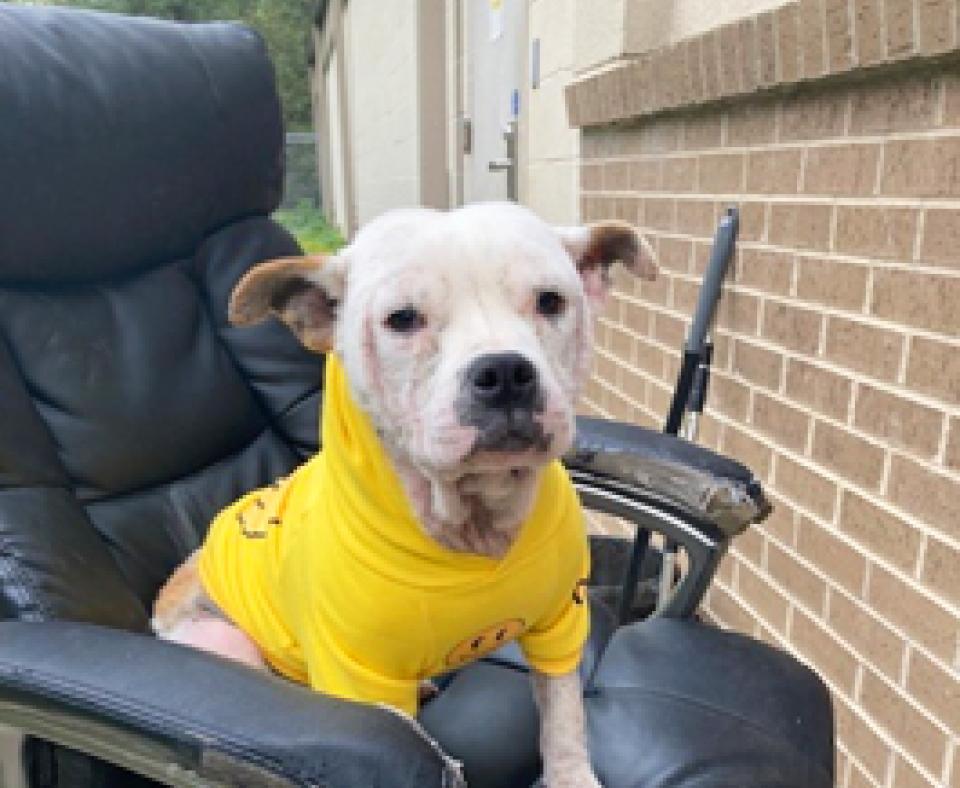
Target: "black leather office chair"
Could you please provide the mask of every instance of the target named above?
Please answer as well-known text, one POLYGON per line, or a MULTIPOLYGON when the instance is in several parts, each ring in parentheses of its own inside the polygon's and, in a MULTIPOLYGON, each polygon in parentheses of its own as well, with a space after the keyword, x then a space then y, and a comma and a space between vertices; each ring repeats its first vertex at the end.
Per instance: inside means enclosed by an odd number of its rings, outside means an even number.
MULTIPOLYGON (((51 8, 0 6, 0 620, 0 782, 51 788, 107 788, 155 785, 377 786, 407 788, 456 785, 459 777, 434 742, 389 712, 326 697, 232 663, 149 637, 147 612, 161 582, 200 541, 213 514, 243 492, 288 472, 316 449, 322 365, 277 324, 235 330, 224 318, 228 294, 242 273, 261 259, 298 252, 293 238, 269 219, 280 198, 283 138, 272 70, 258 36, 234 24, 186 25, 51 8)), ((730 537, 757 515, 761 495, 747 468, 682 441, 624 425, 582 419, 570 466, 586 504, 666 534, 682 545, 688 567, 655 618, 621 627, 608 606, 630 547, 624 540, 595 539, 594 626, 583 668, 591 753, 606 786, 832 786, 832 720, 825 688, 808 669, 765 645, 697 623, 692 616, 730 537)), ((536 717, 520 653, 509 648, 444 679, 442 693, 424 708, 421 721, 446 752, 463 761, 470 786, 527 786, 538 778, 536 717)), ((649 615, 658 554, 650 549, 625 620, 649 615)))

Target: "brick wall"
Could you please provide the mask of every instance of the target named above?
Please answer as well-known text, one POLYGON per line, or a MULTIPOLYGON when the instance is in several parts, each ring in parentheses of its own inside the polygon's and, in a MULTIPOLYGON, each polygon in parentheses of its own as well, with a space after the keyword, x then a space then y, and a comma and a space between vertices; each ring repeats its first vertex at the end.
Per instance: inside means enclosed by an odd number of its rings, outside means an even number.
POLYGON ((769 521, 736 540, 707 599, 707 612, 717 621, 786 648, 814 666, 833 690, 838 734, 838 786, 960 786, 960 87, 954 3, 935 0, 803 0, 593 77, 567 89, 571 118, 582 127, 581 208, 584 220, 620 217, 645 228, 658 249, 663 274, 655 284, 617 278, 614 296, 597 324, 598 358, 584 407, 596 413, 658 427, 663 422, 716 221, 727 204, 741 207, 741 230, 736 265, 719 307, 713 383, 700 441, 747 463, 765 482, 777 507, 769 521))

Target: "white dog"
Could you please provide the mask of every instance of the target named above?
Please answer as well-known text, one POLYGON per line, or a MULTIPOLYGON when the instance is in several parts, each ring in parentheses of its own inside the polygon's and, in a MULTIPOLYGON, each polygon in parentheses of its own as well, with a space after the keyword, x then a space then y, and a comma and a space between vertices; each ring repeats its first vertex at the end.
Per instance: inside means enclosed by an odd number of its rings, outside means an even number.
POLYGON ((327 354, 322 452, 277 486, 247 495, 218 516, 203 547, 167 582, 155 606, 154 628, 161 636, 279 672, 325 692, 416 712, 418 682, 465 663, 517 637, 533 669, 533 687, 541 718, 541 749, 549 788, 597 786, 585 746, 581 689, 576 670, 587 629, 586 603, 578 589, 588 573, 586 537, 575 494, 557 459, 572 443, 576 400, 590 369, 592 310, 608 289, 610 265, 618 261, 645 279, 657 276, 651 248, 635 230, 618 222, 557 230, 514 204, 479 204, 446 213, 423 209, 394 211, 371 222, 336 256, 281 259, 254 267, 235 288, 229 317, 236 324, 254 323, 272 314, 284 321, 308 348, 327 354))

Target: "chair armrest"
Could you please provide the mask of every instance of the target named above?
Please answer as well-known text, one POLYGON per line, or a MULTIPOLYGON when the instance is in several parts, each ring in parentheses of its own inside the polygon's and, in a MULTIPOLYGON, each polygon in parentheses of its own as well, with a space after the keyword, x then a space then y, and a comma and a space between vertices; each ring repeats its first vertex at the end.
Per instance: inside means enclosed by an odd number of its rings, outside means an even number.
POLYGON ((85 624, 62 622, 29 623, 0 621, 0 723, 34 736, 68 746, 171 785, 194 785, 345 786, 374 785, 401 788, 460 786, 458 765, 441 754, 435 744, 400 715, 372 706, 335 699, 229 661, 142 635, 85 624))
POLYGON ((575 443, 564 459, 565 465, 573 472, 580 472, 637 488, 673 504, 695 519, 712 523, 729 538, 738 534, 751 524, 761 521, 772 511, 759 482, 748 468, 733 460, 675 436, 633 425, 586 417, 578 417, 575 443))

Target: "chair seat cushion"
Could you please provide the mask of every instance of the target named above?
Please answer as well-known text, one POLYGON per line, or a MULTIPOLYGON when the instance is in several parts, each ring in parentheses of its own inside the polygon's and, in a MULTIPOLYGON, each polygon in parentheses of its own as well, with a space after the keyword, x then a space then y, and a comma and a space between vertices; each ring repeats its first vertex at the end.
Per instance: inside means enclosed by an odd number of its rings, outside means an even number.
MULTIPOLYGON (((833 785, 832 709, 828 693, 816 675, 783 652, 750 638, 689 621, 655 619, 618 629, 609 640, 591 684, 586 688, 585 707, 592 762, 605 788, 688 788, 724 785, 793 788, 827 788, 833 785)), ((526 673, 515 662, 483 660, 459 672, 439 697, 424 708, 420 720, 448 753, 463 761, 470 788, 502 788, 531 785, 539 774, 538 717, 526 673)))

